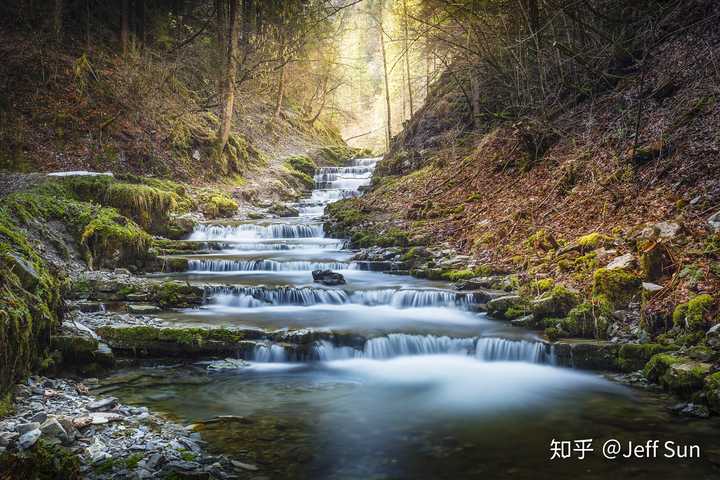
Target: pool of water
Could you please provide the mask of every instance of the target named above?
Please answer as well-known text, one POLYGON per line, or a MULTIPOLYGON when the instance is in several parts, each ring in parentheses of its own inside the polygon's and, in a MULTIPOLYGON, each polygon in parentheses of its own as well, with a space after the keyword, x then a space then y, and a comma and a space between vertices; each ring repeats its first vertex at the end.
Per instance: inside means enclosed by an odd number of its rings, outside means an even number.
POLYGON ((254 463, 270 478, 354 478, 451 479, 478 478, 610 478, 614 476, 652 479, 717 478, 718 471, 712 463, 720 452, 717 421, 683 419, 669 415, 664 397, 620 386, 597 375, 524 362, 486 362, 462 355, 416 355, 383 360, 360 359, 301 363, 252 363, 242 369, 211 373, 201 365, 165 369, 137 368, 104 381, 120 385, 104 390, 130 403, 150 406, 198 429, 213 451, 234 455, 242 461, 254 463), (641 443, 653 439, 700 445, 704 455, 699 459, 604 460, 598 449, 610 438, 641 443), (550 460, 552 440, 591 439, 596 450, 583 460, 550 460))

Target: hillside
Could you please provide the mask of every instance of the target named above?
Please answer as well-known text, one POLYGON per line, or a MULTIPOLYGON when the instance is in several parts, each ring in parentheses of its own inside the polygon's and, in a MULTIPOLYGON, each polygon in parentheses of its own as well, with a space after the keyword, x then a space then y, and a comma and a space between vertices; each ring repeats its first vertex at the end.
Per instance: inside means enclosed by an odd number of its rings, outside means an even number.
POLYGON ((647 282, 658 282, 663 289, 642 305, 646 314, 661 312, 667 319, 676 305, 697 294, 717 292, 720 286, 719 235, 707 221, 720 210, 720 118, 717 63, 720 45, 717 23, 703 20, 717 14, 717 6, 706 3, 691 11, 690 27, 658 44, 641 68, 632 68, 615 86, 549 116, 531 115, 509 123, 488 118, 480 128, 472 128, 469 107, 451 75, 440 78, 424 107, 413 117, 378 166, 379 175, 368 195, 332 207, 337 226, 362 246, 364 234, 380 235, 402 231, 400 245, 439 245, 445 243, 473 259, 480 271, 517 273, 529 280, 549 278, 590 294, 595 269, 626 253, 632 253, 635 264, 647 282), (672 233, 652 233, 652 226, 660 223, 672 225, 672 233), (578 239, 594 239, 595 245, 578 247, 578 239), (638 265, 651 259, 660 266, 638 265))

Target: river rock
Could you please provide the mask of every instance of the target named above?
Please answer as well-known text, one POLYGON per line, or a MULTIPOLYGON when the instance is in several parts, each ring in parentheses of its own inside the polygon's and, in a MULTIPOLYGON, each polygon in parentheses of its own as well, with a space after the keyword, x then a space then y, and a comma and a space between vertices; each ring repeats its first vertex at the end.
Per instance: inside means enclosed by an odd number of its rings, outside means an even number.
POLYGON ((40 427, 40 423, 38 422, 31 422, 27 423, 22 423, 17 425, 15 430, 21 435, 33 430, 41 428, 40 427))
POLYGON ((41 437, 42 433, 40 429, 36 428, 25 433, 20 436, 18 442, 18 447, 22 450, 24 450, 32 447, 38 440, 41 437))
POLYGON ((330 270, 316 270, 312 272, 313 281, 319 283, 329 286, 341 285, 346 283, 344 277, 340 273, 334 272, 330 270))
POLYGON ((691 403, 680 403, 670 408, 671 412, 677 415, 686 417, 697 418, 707 418, 710 416, 710 412, 707 406, 699 404, 691 403))
POLYGON ((70 436, 65 429, 56 418, 49 418, 40 428, 41 432, 46 436, 57 439, 64 444, 68 444, 71 440, 70 436))
POLYGON ((95 401, 89 403, 86 407, 88 410, 95 411, 110 410, 118 404, 118 399, 114 397, 108 397, 95 401))
POLYGON ((706 333, 706 344, 712 348, 720 351, 720 322, 710 328, 706 333))

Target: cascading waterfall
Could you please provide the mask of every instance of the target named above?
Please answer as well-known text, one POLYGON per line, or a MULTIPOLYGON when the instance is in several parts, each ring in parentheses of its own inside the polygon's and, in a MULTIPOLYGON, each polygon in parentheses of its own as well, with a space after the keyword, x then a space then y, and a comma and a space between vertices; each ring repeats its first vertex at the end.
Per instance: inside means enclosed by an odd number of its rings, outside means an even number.
POLYGON ((322 224, 278 224, 260 225, 254 224, 226 225, 201 224, 196 227, 189 240, 208 241, 216 240, 225 241, 249 241, 267 239, 289 239, 312 238, 324 238, 324 233, 322 224))
POLYGON ((344 345, 336 345, 326 340, 317 341, 308 349, 293 349, 289 347, 271 343, 259 343, 246 354, 247 360, 261 362, 326 361, 354 359, 367 359, 380 360, 413 355, 440 355, 444 354, 473 356, 480 361, 488 362, 497 361, 513 361, 546 364, 554 364, 554 357, 551 346, 538 341, 514 340, 499 338, 453 338, 444 336, 402 334, 398 333, 366 340, 362 349, 344 345))
POLYGON ((271 260, 190 260, 188 263, 188 272, 255 272, 259 271, 276 272, 299 271, 328 270, 343 270, 358 269, 357 265, 353 263, 329 262, 291 261, 282 262, 271 260))
POLYGON ((466 309, 476 303, 474 295, 447 290, 435 289, 386 289, 357 291, 349 293, 341 289, 329 289, 306 287, 208 287, 206 294, 210 303, 220 305, 250 308, 270 305, 277 306, 289 305, 308 306, 323 304, 333 305, 350 304, 369 306, 391 306, 395 308, 451 308, 466 309), (258 303, 245 301, 246 296, 252 299, 258 303))

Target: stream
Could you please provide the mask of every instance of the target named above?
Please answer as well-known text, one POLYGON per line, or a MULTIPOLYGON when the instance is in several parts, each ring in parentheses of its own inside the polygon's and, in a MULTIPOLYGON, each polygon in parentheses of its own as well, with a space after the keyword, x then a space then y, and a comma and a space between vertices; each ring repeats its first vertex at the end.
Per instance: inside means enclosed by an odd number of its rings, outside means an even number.
POLYGON ((668 397, 615 384, 600 375, 555 366, 552 348, 530 331, 519 329, 474 311, 472 294, 454 291, 446 282, 429 281, 383 271, 385 265, 351 261, 354 252, 344 249, 344 241, 325 237, 321 218, 326 204, 358 194, 368 184, 378 159, 357 159, 352 166, 318 168, 313 194, 298 203, 299 217, 198 225, 190 240, 226 243, 225 251, 191 257, 188 271, 167 276, 205 285, 210 284, 206 306, 160 314, 163 319, 179 326, 279 329, 329 329, 369 339, 354 345, 337 345, 318 339, 304 355, 294 354, 281 344, 259 343, 240 368, 216 370, 207 362, 169 366, 138 366, 119 372, 106 381, 106 391, 127 403, 147 406, 200 431, 211 451, 228 454, 259 469, 248 473, 248 478, 350 479, 522 478, 607 478, 612 475, 637 478, 717 478, 720 449, 717 421, 688 419, 670 415, 668 397), (701 445, 700 459, 604 459, 600 447, 609 439, 642 443, 652 440, 701 445), (551 440, 594 439, 585 459, 551 459, 551 440), (311 270, 329 269, 343 274, 347 283, 333 288, 313 283, 311 270))

